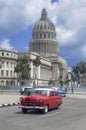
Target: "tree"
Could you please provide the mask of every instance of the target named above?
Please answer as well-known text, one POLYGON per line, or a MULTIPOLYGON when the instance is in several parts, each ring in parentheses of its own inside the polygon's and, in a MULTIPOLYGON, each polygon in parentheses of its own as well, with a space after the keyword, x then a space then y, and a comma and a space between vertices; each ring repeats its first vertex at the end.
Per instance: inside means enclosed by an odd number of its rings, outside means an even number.
POLYGON ((55 86, 55 81, 51 80, 49 80, 48 85, 52 85, 55 86))
POLYGON ((64 83, 64 81, 63 80, 59 80, 60 87, 62 88, 62 87, 64 83))
POLYGON ((40 57, 41 56, 36 56, 36 57, 33 61, 33 63, 35 67, 35 85, 37 85, 36 81, 37 79, 37 67, 41 64, 40 57))
POLYGON ((72 67, 73 76, 74 74, 75 76, 77 80, 76 79, 77 83, 77 87, 79 83, 79 76, 80 78, 79 71, 79 65, 77 63, 77 65, 72 67))
POLYGON ((30 77, 30 71, 31 69, 29 63, 29 57, 25 55, 20 59, 19 60, 17 63, 16 67, 15 68, 15 72, 16 72, 18 77, 18 81, 23 80, 25 82, 26 79, 27 81, 30 77))
POLYGON ((41 56, 36 56, 36 57, 33 61, 34 65, 37 67, 41 64, 40 57, 41 56))
POLYGON ((86 62, 82 62, 82 61, 78 63, 80 75, 84 76, 86 73, 86 62))
POLYGON ((80 85, 80 80, 81 76, 85 76, 86 74, 86 62, 82 62, 82 61, 78 63, 77 64, 77 65, 72 67, 72 72, 73 80, 75 77, 75 79, 77 82, 77 87, 79 83, 80 85), (77 79, 78 80, 76 80, 76 79, 77 79))

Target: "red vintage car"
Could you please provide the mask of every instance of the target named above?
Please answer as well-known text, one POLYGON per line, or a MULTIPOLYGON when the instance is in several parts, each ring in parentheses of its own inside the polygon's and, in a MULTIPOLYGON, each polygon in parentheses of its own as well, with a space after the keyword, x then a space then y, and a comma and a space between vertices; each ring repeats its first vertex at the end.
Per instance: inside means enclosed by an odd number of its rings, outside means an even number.
POLYGON ((35 110, 41 110, 44 114, 48 112, 48 110, 54 108, 58 108, 60 104, 61 106, 62 102, 62 97, 57 95, 54 89, 44 88, 38 88, 34 89, 34 90, 31 95, 27 96, 24 96, 20 97, 20 101, 19 108, 21 108, 23 113, 24 113, 28 112, 26 111, 30 109, 35 110))

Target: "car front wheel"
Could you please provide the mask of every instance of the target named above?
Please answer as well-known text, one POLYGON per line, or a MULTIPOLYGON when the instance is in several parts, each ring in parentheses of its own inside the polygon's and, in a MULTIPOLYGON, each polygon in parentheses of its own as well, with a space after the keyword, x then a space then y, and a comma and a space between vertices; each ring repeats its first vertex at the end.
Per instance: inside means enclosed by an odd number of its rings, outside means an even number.
POLYGON ((48 111, 48 106, 47 104, 43 110, 43 114, 46 114, 48 111))

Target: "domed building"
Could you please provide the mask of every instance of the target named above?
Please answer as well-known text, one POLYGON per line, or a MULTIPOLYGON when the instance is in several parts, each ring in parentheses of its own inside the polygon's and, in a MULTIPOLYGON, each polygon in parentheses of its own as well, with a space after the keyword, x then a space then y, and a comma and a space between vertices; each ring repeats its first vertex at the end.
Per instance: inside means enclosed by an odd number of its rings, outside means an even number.
MULTIPOLYGON (((41 17, 40 18, 35 24, 33 28, 32 37, 32 39, 30 43, 29 44, 29 52, 25 53, 21 52, 16 52, 3 49, 0 49, 0 67, 1 65, 0 72, 0 86, 5 85, 20 85, 41 86, 45 86, 49 85, 50 81, 52 81, 53 85, 58 86, 59 86, 59 81, 61 80, 65 81, 69 76, 69 74, 68 67, 66 62, 63 58, 59 56, 59 44, 57 40, 56 39, 56 34, 55 27, 51 20, 48 18, 48 14, 46 10, 44 8, 41 13, 41 17), (26 84, 24 84, 24 80, 23 79, 20 81, 18 80, 18 76, 15 72, 14 67, 16 66, 17 62, 22 56, 27 55, 30 60, 29 61, 30 66, 31 70, 30 73, 30 77, 26 84), (39 59, 40 57, 41 65, 40 63, 37 67, 34 63, 34 61, 38 55, 39 59)), ((71 79, 71 76, 70 77, 71 79)))
POLYGON ((51 22, 47 15, 47 13, 45 9, 43 9, 43 11, 41 13, 41 19, 40 17, 39 21, 36 22, 33 29, 32 37, 32 41, 30 43, 30 51, 37 52, 39 54, 41 54, 39 55, 45 57, 48 56, 57 56, 59 50, 58 43, 56 40, 56 33, 54 24, 51 22))
POLYGON ((44 8, 41 13, 41 17, 35 24, 33 28, 32 37, 32 39, 29 45, 29 51, 30 53, 35 52, 35 54, 37 53, 40 57, 40 59, 45 58, 45 60, 49 60, 45 63, 49 62, 51 66, 48 66, 49 64, 44 64, 43 62, 40 66, 40 81, 44 81, 39 83, 48 85, 48 82, 51 80, 55 82, 53 83, 57 86, 59 84, 59 80, 65 80, 68 76, 68 68, 67 64, 65 60, 59 56, 59 44, 57 40, 56 39, 56 34, 55 27, 51 20, 48 17, 47 11, 44 8))

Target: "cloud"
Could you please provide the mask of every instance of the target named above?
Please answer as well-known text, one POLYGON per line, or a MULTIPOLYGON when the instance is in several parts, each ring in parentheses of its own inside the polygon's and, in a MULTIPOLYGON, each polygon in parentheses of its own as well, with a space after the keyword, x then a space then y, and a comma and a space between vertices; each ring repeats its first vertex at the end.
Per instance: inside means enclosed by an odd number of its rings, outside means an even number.
POLYGON ((15 49, 11 46, 10 40, 9 42, 9 39, 3 39, 5 40, 1 40, 0 43, 0 47, 6 49, 11 50, 15 49))
POLYGON ((57 10, 58 14, 57 13, 57 18, 56 22, 57 21, 56 25, 57 35, 57 40, 58 38, 61 45, 62 46, 69 45, 67 44, 71 45, 71 43, 74 44, 79 44, 79 42, 84 40, 83 31, 86 35, 86 16, 85 18, 86 10, 86 2, 85 0, 81 1, 83 0, 71 0, 73 1, 65 0, 60 1, 62 0, 60 0, 59 3, 57 10))
POLYGON ((48 0, 44 2, 44 0, 28 0, 30 1, 26 0, 23 1, 19 0, 0 0, 0 35, 3 36, 3 35, 6 36, 4 35, 8 36, 15 33, 25 29, 32 25, 33 25, 34 22, 37 21, 40 16, 40 14, 41 10, 45 7, 46 8, 50 8, 51 10, 51 7, 54 8, 51 3, 51 0, 48 0))

